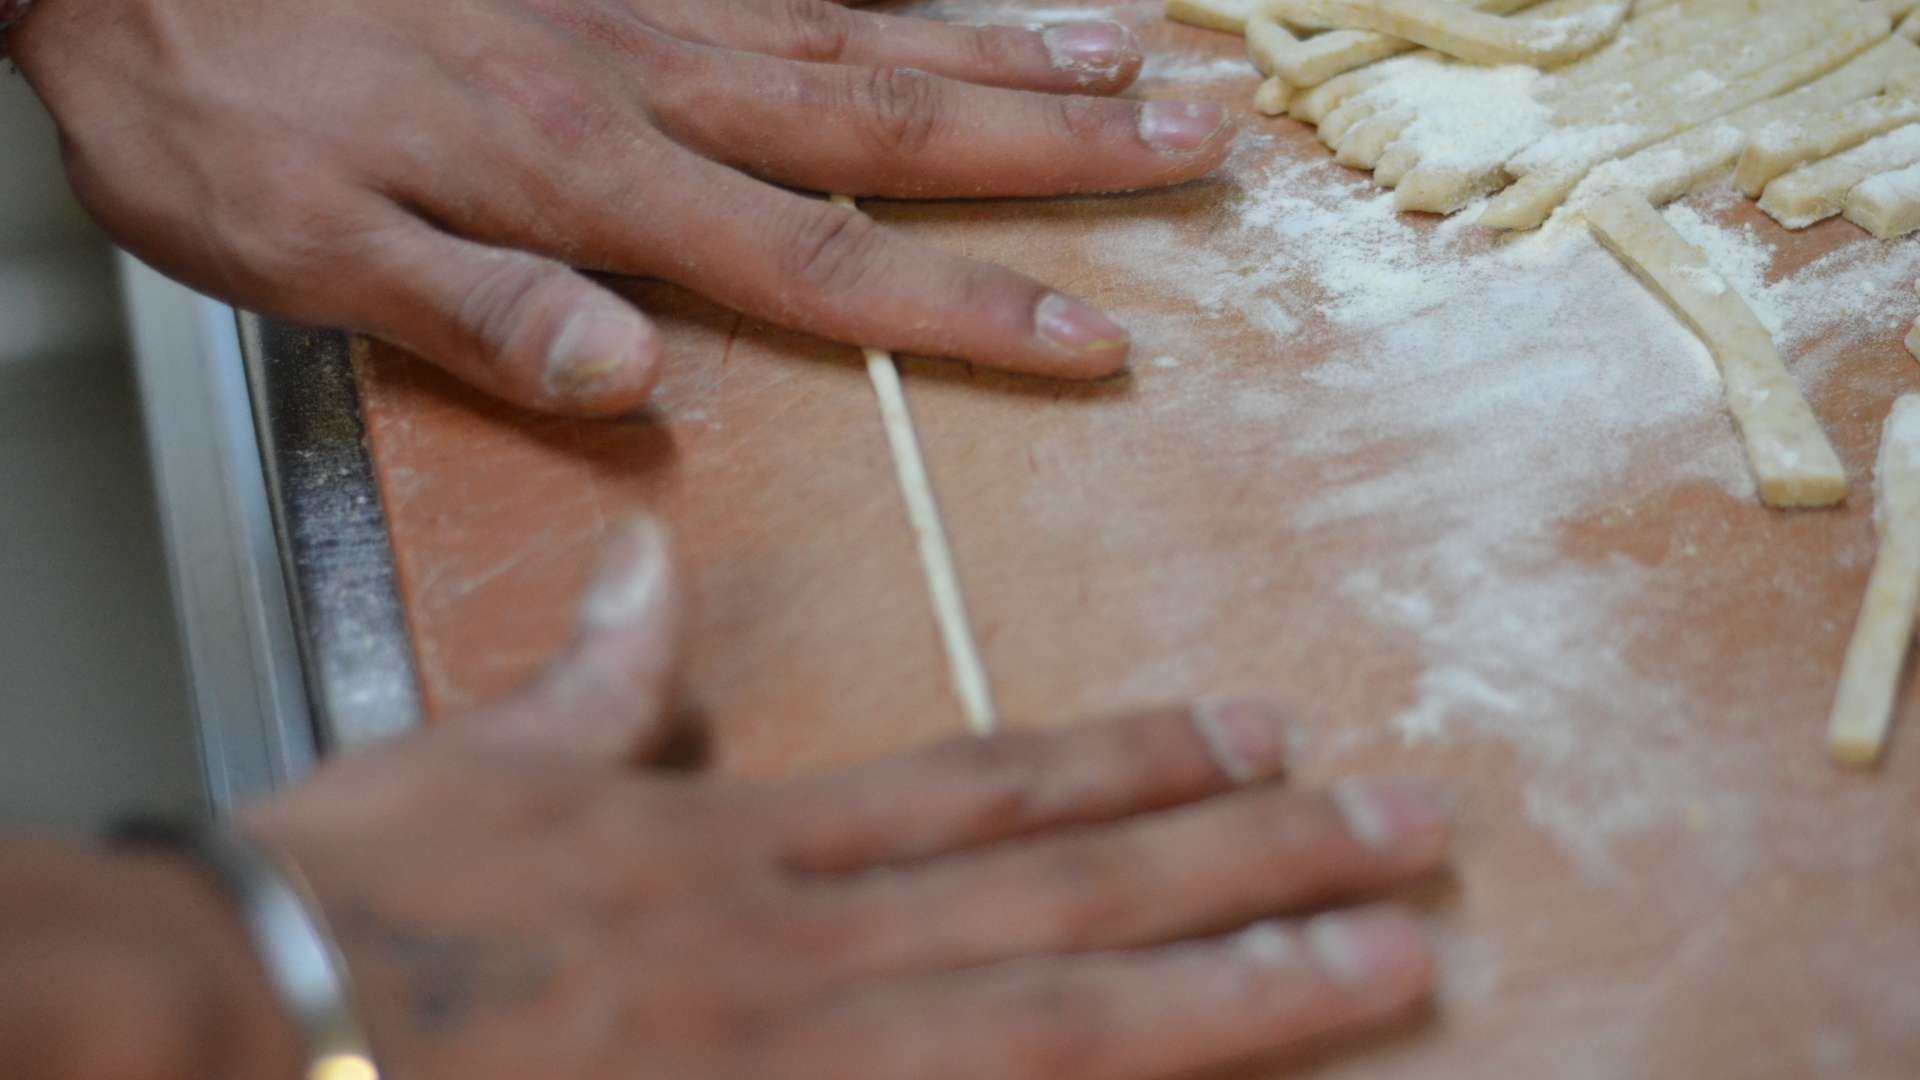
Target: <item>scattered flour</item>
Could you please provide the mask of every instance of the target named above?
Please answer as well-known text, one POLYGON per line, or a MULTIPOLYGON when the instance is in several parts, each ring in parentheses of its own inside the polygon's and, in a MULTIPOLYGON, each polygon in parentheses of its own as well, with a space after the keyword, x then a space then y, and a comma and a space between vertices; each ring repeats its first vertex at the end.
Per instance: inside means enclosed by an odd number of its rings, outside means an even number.
POLYGON ((1551 131, 1551 111, 1537 100, 1533 89, 1542 77, 1537 69, 1521 65, 1490 67, 1426 58, 1409 58, 1396 75, 1355 97, 1381 114, 1403 114, 1412 117, 1396 144, 1416 153, 1425 168, 1495 168, 1551 131))
POLYGON ((1774 281, 1774 252, 1750 225, 1724 226, 1692 204, 1680 203, 1666 208, 1665 218, 1683 238, 1702 251, 1711 267, 1737 291, 1772 335, 1803 385, 1817 387, 1845 353, 1847 344, 1869 336, 1896 338, 1913 315, 1905 284, 1920 273, 1920 244, 1879 242, 1867 239, 1843 247, 1774 281))
POLYGON ((1252 80, 1254 71, 1243 57, 1198 57, 1162 52, 1151 52, 1146 59, 1139 76, 1139 81, 1162 81, 1189 84, 1215 82, 1229 80, 1252 80))
POLYGON ((1523 17, 1514 21, 1521 30, 1520 39, 1531 47, 1541 49, 1556 49, 1581 39, 1599 39, 1619 26, 1627 13, 1628 3, 1620 3, 1600 6, 1583 12, 1551 18, 1535 18, 1523 17))
MULTIPOLYGON (((1271 379, 1213 378, 1198 357, 1155 385, 1158 408, 1200 425, 1225 417, 1275 433, 1266 448, 1289 474, 1310 462, 1320 479, 1282 508, 1295 542, 1353 549, 1328 597, 1415 650, 1422 666, 1407 704, 1375 731, 1411 744, 1494 739, 1537 764, 1522 794, 1525 813, 1595 881, 1619 881, 1614 845, 1661 822, 1680 821, 1723 798, 1711 781, 1713 753, 1692 733, 1690 689, 1635 668, 1632 646, 1680 577, 1696 572, 1698 547, 1677 538, 1671 562, 1648 565, 1621 556, 1569 557, 1568 529, 1692 485, 1750 502, 1754 489, 1707 350, 1577 224, 1492 242, 1464 213, 1440 223, 1402 215, 1360 176, 1323 161, 1271 161, 1267 138, 1253 135, 1226 169, 1238 191, 1200 245, 1162 219, 1112 224, 1090 240, 1092 261, 1145 278, 1173 310, 1123 312, 1146 345, 1193 340, 1194 312, 1241 314, 1247 325, 1272 357, 1271 379), (1648 744, 1694 749, 1648 755, 1648 744)), ((1853 244, 1772 284, 1773 254, 1751 229, 1722 226, 1691 203, 1670 208, 1668 217, 1778 336, 1803 380, 1820 377, 1817 357, 1791 355, 1792 345, 1820 337, 1835 356, 1862 333, 1889 334, 1915 311, 1910 283, 1920 270, 1920 245, 1853 244)))

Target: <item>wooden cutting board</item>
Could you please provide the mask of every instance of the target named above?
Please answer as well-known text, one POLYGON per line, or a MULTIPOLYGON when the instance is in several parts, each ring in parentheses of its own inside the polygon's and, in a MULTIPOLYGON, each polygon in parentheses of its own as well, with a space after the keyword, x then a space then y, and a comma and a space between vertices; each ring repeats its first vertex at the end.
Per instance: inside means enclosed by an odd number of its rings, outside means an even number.
MULTIPOLYGON (((1256 133, 1223 176, 1174 191, 1121 198, 870 206, 875 215, 930 243, 1013 266, 1123 313, 1139 336, 1131 376, 1097 385, 1056 385, 915 359, 905 379, 1001 710, 1011 725, 1055 725, 1123 707, 1216 694, 1257 694, 1287 705, 1305 731, 1305 779, 1384 774, 1424 778, 1445 794, 1459 821, 1458 855, 1446 886, 1423 896, 1443 948, 1443 990, 1431 1014, 1389 1036, 1255 1069, 1251 1075, 1437 1077, 1920 1076, 1920 693, 1906 690, 1890 759, 1877 773, 1840 772, 1822 753, 1824 717, 1873 554, 1868 478, 1880 423, 1897 393, 1920 388, 1897 331, 1810 338, 1787 350, 1855 483, 1845 510, 1775 514, 1739 489, 1737 442, 1714 392, 1655 399, 1633 363, 1570 400, 1542 401, 1541 364, 1604 365, 1582 329, 1677 334, 1615 286, 1565 310, 1561 352, 1518 358, 1488 325, 1489 363, 1468 369, 1362 342, 1299 298, 1319 286, 1244 243, 1253 183, 1327 156, 1304 127, 1249 117, 1256 133), (1190 266, 1249 282, 1244 304, 1168 288, 1190 266), (1627 415, 1642 398, 1667 419, 1598 435, 1581 417, 1627 415), (1297 312, 1290 329, 1264 314, 1276 302, 1297 312)), ((672 522, 696 604, 688 698, 711 732, 717 769, 774 776, 861 760, 962 732, 873 400, 856 351, 766 326, 664 286, 634 285, 632 295, 667 328, 669 367, 654 409, 619 423, 534 418, 486 401, 416 360, 369 345, 357 367, 428 711, 441 718, 510 690, 562 645, 598 543, 622 517, 645 510, 672 522)), ((1141 96, 1207 96, 1243 110, 1256 80, 1232 66, 1239 39, 1164 24, 1150 4, 1087 9, 1134 23, 1157 56, 1141 96)), ((1843 221, 1788 235, 1742 204, 1705 209, 1777 249, 1770 278, 1786 280, 1864 235, 1843 221)), ((1424 311, 1379 341, 1459 340, 1470 310, 1424 311)), ((947 3, 935 15, 1008 18, 1024 10, 947 3)), ((1888 319, 1913 315, 1909 291, 1887 294, 1888 319)))

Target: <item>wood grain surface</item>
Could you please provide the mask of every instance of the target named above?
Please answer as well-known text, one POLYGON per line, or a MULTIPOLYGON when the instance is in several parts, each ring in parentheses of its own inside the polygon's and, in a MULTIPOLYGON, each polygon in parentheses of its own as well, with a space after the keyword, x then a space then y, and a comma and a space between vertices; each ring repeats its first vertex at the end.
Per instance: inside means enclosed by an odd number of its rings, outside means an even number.
MULTIPOLYGON (((1313 161, 1327 156, 1304 127, 1251 117, 1254 162, 1177 191, 1118 198, 872 206, 875 216, 940 247, 1001 261, 1126 314, 1139 334, 1132 376, 1088 387, 1012 379, 935 361, 907 361, 906 381, 995 690, 1009 724, 1053 725, 1128 706, 1217 694, 1258 694, 1288 705, 1304 733, 1306 781, 1388 773, 1427 779, 1445 794, 1460 826, 1451 878, 1421 895, 1442 945, 1443 987, 1431 1013, 1386 1036, 1256 1068, 1249 1074, 1357 1077, 1911 1077, 1920 1075, 1920 693, 1907 686, 1889 760, 1877 773, 1836 770, 1823 756, 1822 725, 1872 557, 1869 474, 1880 423, 1897 394, 1920 386, 1897 332, 1800 343, 1789 353, 1855 484, 1844 510, 1782 514, 1689 466, 1738 444, 1723 408, 1709 396, 1675 423, 1569 465, 1537 434, 1437 415, 1422 431, 1369 431, 1336 456, 1290 443, 1302 424, 1371 416, 1377 384, 1335 394, 1309 377, 1343 348, 1336 328, 1308 323, 1292 345, 1233 306, 1204 310, 1168 292, 1134 237, 1219 256, 1224 273, 1257 272, 1262 258, 1221 241, 1260 161, 1313 161), (1319 497, 1505 443, 1540 460, 1540 482, 1598 491, 1532 523, 1514 512, 1513 472, 1376 513, 1311 513, 1319 497), (1475 506, 1506 507, 1516 535, 1491 535, 1475 506)), ((746 320, 668 287, 631 289, 668 330, 669 366, 655 409, 620 423, 578 423, 523 416, 462 389, 421 362, 371 346, 358 369, 428 710, 441 718, 512 689, 563 643, 599 539, 623 516, 647 510, 672 522, 697 608, 687 695, 712 733, 716 768, 782 775, 859 760, 962 732, 859 353, 746 320)), ((1238 55, 1238 39, 1165 25, 1149 4, 1097 9, 1135 24, 1166 63, 1138 94, 1211 96, 1243 111, 1256 79, 1212 61, 1238 55)), ((1843 221, 1788 235, 1746 206, 1715 210, 1777 248, 1775 280, 1864 235, 1843 221)), ((1022 10, 948 3, 934 14, 1007 18, 1022 10)), ((1887 298, 1910 322, 1912 293, 1887 298)), ((1569 326, 1607 314, 1569 309, 1569 326)))

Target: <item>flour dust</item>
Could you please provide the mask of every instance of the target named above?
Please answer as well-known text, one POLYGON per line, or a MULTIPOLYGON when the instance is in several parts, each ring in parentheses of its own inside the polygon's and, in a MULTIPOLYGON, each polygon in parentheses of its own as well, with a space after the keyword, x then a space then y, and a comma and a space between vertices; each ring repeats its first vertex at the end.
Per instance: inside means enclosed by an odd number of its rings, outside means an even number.
MULTIPOLYGON (((1275 463, 1318 462, 1324 482, 1274 511, 1296 543, 1363 522, 1376 557, 1348 568, 1321 601, 1364 613, 1388 639, 1411 641, 1422 665, 1411 703, 1358 736, 1417 744, 1493 738, 1537 763, 1523 798, 1528 818, 1597 882, 1618 875, 1613 846, 1658 822, 1681 819, 1723 799, 1697 764, 1711 754, 1691 731, 1688 688, 1636 669, 1629 647, 1660 611, 1657 597, 1699 566, 1683 541, 1677 557, 1650 567, 1623 557, 1576 559, 1565 554, 1569 527, 1694 485, 1727 500, 1753 500, 1753 485, 1706 348, 1579 227, 1559 225, 1500 244, 1472 227, 1473 209, 1438 223, 1401 214, 1363 177, 1322 160, 1273 160, 1270 136, 1247 134, 1225 170, 1234 193, 1203 244, 1185 240, 1175 224, 1149 217, 1097 229, 1088 256, 1164 303, 1121 312, 1151 362, 1141 374, 1157 417, 1200 425, 1226 420, 1273 430, 1275 463), (1244 321, 1273 360, 1269 378, 1209 374, 1207 326, 1244 321), (1648 755, 1648 741, 1699 751, 1648 755)), ((1770 283, 1767 245, 1686 205, 1668 216, 1750 300, 1786 347, 1821 336, 1829 354, 1911 318, 1919 250, 1854 243, 1783 282, 1770 283)), ((1818 381, 1828 361, 1798 367, 1802 381, 1818 381)))

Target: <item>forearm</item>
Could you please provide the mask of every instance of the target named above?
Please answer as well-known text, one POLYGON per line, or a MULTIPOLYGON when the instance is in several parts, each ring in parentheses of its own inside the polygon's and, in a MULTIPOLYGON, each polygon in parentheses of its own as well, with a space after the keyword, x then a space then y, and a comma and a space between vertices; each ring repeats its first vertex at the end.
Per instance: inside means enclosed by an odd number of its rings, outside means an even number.
POLYGON ((8 1062, 7 1074, 29 1080, 270 1080, 297 1075, 296 1039, 250 951, 244 930, 223 897, 193 867, 166 859, 20 841, 0 841, 0 1042, 0 1061, 8 1062))

